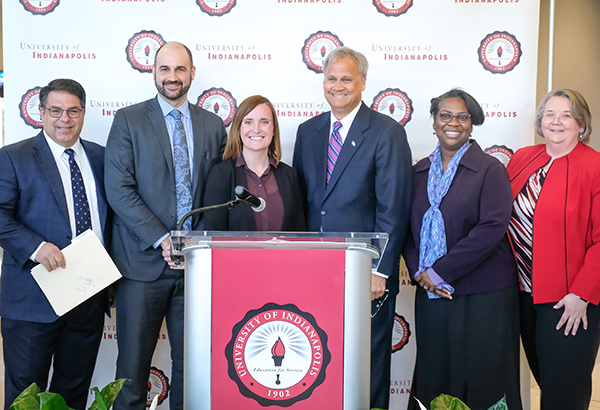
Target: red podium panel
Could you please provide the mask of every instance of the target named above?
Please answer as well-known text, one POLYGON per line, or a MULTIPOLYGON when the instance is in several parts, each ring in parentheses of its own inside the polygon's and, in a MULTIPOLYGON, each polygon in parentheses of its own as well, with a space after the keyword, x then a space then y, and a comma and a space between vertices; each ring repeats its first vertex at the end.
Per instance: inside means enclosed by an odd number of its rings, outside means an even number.
POLYGON ((370 295, 371 273, 387 240, 387 234, 369 233, 253 233, 245 232, 172 232, 173 241, 185 256, 184 407, 195 410, 217 410, 273 408, 363 410, 369 407, 370 333, 370 295))
POLYGON ((343 390, 343 347, 345 250, 231 249, 212 249, 212 409, 259 409, 270 406, 312 410, 342 408, 343 390))

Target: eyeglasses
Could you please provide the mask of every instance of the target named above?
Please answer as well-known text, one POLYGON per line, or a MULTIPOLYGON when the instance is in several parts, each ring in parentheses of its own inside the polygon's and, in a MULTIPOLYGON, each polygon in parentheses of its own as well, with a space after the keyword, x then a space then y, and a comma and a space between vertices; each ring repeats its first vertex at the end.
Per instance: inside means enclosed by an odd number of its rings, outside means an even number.
POLYGON ((385 303, 389 296, 389 291, 390 290, 386 289, 385 294, 381 297, 371 302, 372 303, 371 310, 371 318, 374 318, 379 312, 385 303))
POLYGON ((49 112, 50 117, 55 118, 60 118, 63 114, 64 111, 66 111, 69 118, 78 118, 80 117, 83 110, 78 108, 70 108, 66 110, 64 110, 60 108, 54 107, 50 107, 52 108, 45 107, 45 110, 49 112))
POLYGON ((468 122, 471 117, 471 114, 455 114, 441 113, 437 115, 439 119, 442 123, 447 123, 451 122, 453 118, 457 119, 459 123, 464 123, 468 122))

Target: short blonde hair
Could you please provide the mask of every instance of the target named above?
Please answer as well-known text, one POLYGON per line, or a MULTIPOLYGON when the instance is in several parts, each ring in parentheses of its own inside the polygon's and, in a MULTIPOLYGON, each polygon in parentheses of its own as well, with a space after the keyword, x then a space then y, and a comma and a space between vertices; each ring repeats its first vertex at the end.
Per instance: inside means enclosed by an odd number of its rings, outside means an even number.
POLYGON ((592 116, 588 105, 584 97, 578 91, 567 89, 563 89, 561 90, 553 91, 545 95, 538 106, 537 109, 535 121, 535 129, 538 134, 544 138, 541 127, 542 119, 546 104, 552 97, 558 97, 567 98, 570 102, 570 110, 574 118, 577 122, 579 126, 585 129, 578 139, 585 144, 589 142, 592 130, 592 116))
POLYGON ((241 135, 240 131, 243 119, 259 105, 266 104, 269 108, 272 114, 273 120, 273 138, 268 149, 268 156, 274 158, 278 164, 281 157, 280 131, 275 109, 270 101, 265 97, 259 95, 255 95, 247 98, 240 104, 235 113, 232 122, 226 146, 224 151, 223 158, 225 160, 232 158, 237 158, 241 155, 243 147, 241 139, 241 135))

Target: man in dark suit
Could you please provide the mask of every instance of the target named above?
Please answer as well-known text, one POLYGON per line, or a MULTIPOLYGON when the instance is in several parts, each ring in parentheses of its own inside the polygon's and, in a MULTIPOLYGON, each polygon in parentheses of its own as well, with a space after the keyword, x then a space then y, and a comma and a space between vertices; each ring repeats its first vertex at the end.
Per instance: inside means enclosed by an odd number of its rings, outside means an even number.
POLYGON ((85 92, 82 86, 74 80, 56 79, 40 90, 40 113, 44 129, 36 136, 0 149, 0 245, 4 250, 0 283, 0 310, 5 366, 5 409, 8 409, 19 393, 35 381, 43 391, 47 386, 50 368, 53 359, 53 374, 48 389, 63 396, 69 406, 78 410, 84 409, 102 335, 107 298, 105 292, 101 292, 61 317, 57 316, 29 271, 39 262, 50 272, 69 263, 60 250, 69 245, 74 237, 90 227, 105 244, 109 215, 104 189, 104 148, 94 143, 80 139, 85 113, 85 92))
POLYGON ((295 145, 293 165, 297 170, 304 199, 309 231, 340 232, 384 232, 389 234, 389 241, 377 270, 372 273, 372 304, 385 301, 372 320, 371 351, 371 407, 388 409, 392 332, 395 309, 395 297, 399 288, 399 258, 408 224, 411 188, 411 155, 404 128, 392 119, 368 108, 360 99, 365 88, 368 63, 365 56, 345 46, 332 51, 325 60, 323 86, 325 96, 332 110, 307 121, 299 126, 295 145))
MULTIPOLYGON (((180 219, 190 209, 200 207, 207 175, 212 165, 220 161, 226 141, 226 131, 221 118, 187 102, 187 94, 195 74, 191 52, 183 44, 172 42, 162 46, 156 53, 153 74, 158 93, 155 98, 117 111, 108 139, 106 151, 106 173, 107 197, 115 213, 111 252, 114 260, 124 277, 116 284, 117 339, 118 343, 117 378, 125 377, 131 379, 124 387, 113 406, 115 410, 143 410, 146 406, 148 381, 152 358, 163 320, 166 319, 171 348, 172 368, 170 406, 172 410, 183 410, 183 352, 184 280, 183 271, 169 260, 171 243, 169 232, 176 229, 180 219)), ((194 217, 186 230, 200 229, 199 218, 194 217)))

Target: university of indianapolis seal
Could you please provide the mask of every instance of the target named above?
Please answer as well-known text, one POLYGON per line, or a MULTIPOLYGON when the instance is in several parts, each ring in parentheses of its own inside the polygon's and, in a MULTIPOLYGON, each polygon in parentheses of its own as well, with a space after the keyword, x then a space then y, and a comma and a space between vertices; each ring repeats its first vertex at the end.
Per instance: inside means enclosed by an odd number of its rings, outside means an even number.
POLYGON ((232 337, 225 349, 229 377, 237 384, 241 394, 256 401, 262 406, 276 405, 282 407, 288 407, 295 403, 308 398, 316 387, 323 383, 331 356, 327 346, 327 335, 318 325, 313 315, 302 311, 293 304, 280 305, 273 303, 267 303, 261 308, 249 311, 242 320, 235 324, 232 330, 232 337))

